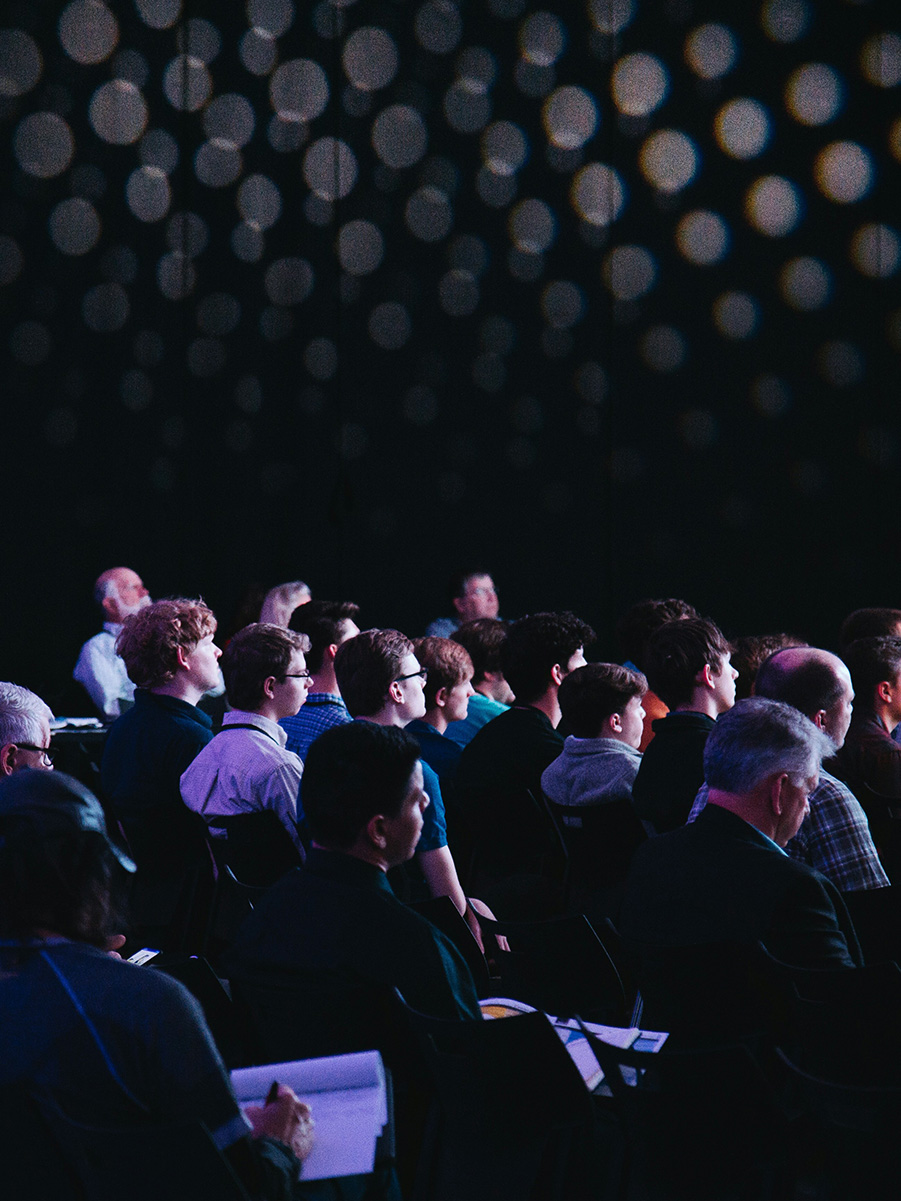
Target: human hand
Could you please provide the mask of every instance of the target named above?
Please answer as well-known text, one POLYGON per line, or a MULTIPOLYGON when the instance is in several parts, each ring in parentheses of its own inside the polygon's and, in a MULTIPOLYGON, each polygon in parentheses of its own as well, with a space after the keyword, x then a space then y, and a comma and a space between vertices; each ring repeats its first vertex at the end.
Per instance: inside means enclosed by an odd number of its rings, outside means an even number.
POLYGON ((307 1158, 312 1150, 314 1138, 313 1129, 315 1125, 310 1107, 299 1100, 293 1090, 284 1085, 278 1085, 276 1098, 262 1106, 249 1106, 244 1111, 251 1125, 254 1138, 268 1136, 289 1145, 300 1160, 307 1158))
POLYGON ((127 940, 126 935, 121 934, 111 936, 107 941, 105 948, 107 954, 111 957, 121 959, 119 951, 125 944, 127 940))

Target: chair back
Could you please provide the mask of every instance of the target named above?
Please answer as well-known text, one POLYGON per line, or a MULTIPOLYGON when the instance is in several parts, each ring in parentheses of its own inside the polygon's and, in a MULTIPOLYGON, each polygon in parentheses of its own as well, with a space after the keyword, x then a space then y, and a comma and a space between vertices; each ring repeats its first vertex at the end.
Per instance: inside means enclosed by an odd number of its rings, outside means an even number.
POLYGON ((226 830, 226 838, 212 838, 211 842, 218 864, 230 867, 236 879, 245 884, 256 887, 269 887, 288 871, 302 865, 302 858, 278 816, 271 809, 223 817, 209 817, 209 826, 226 830))
POLYGON ((478 997, 490 996, 491 980, 485 956, 481 951, 469 926, 452 901, 449 896, 440 896, 413 903, 409 906, 433 923, 454 945, 460 953, 471 972, 478 997))

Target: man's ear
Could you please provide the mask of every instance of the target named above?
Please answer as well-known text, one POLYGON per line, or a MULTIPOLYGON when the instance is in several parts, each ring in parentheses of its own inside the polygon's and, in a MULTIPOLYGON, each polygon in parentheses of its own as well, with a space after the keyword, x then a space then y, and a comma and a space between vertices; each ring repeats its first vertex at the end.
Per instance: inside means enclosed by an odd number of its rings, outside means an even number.
POLYGON ((5 776, 11 775, 15 769, 16 745, 13 743, 5 743, 0 748, 0 775, 5 776))
POLYGON ((461 606, 463 598, 452 598, 452 604, 458 616, 463 617, 461 606))
POLYGON ((713 669, 710 664, 705 664, 701 671, 695 676, 696 682, 699 686, 705 686, 711 689, 715 687, 715 674, 713 669))
POLYGON ((109 620, 114 622, 118 621, 119 615, 118 604, 114 597, 106 596, 101 603, 101 607, 104 613, 109 620))
POLYGON ((619 713, 612 713, 606 720, 607 727, 614 732, 619 733, 623 732, 622 718, 619 713))
POLYGON ((785 786, 789 779, 788 774, 783 772, 777 774, 772 777, 769 783, 769 800, 772 811, 776 816, 781 816, 785 808, 785 786))
POLYGON ((178 645, 176 648, 177 661, 180 668, 188 669, 187 657, 189 652, 186 651, 184 646, 178 645))
POLYGON ((437 690, 435 698, 435 705, 440 708, 446 707, 449 690, 447 687, 443 686, 437 690))
POLYGON ((388 699, 397 704, 402 703, 404 698, 401 686, 397 681, 392 681, 389 687, 386 695, 388 699))
POLYGON ((274 698, 274 686, 277 681, 276 677, 270 676, 264 680, 262 692, 265 697, 270 699, 274 698))
POLYGON ((338 644, 329 644, 325 652, 325 653, 329 659, 334 660, 338 649, 338 644))
POLYGON ((816 726, 821 730, 825 730, 825 726, 827 713, 825 709, 821 709, 812 715, 811 714, 811 719, 816 726))
POLYGON ((555 663, 551 669, 551 680, 558 688, 565 676, 564 668, 559 663, 555 663))
POLYGON ((893 690, 891 682, 886 680, 878 683, 876 689, 876 698, 880 701, 887 704, 892 702, 893 698, 893 690))
POLYGON ((384 850, 387 845, 387 838, 385 828, 385 818, 380 813, 372 816, 366 824, 365 829, 368 838, 373 845, 378 848, 384 850))

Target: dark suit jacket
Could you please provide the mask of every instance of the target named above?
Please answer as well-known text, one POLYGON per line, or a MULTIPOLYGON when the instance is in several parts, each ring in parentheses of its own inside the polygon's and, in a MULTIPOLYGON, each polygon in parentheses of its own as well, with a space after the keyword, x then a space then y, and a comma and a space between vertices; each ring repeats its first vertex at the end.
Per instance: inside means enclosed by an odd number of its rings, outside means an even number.
POLYGON ((855 708, 845 742, 829 765, 829 770, 834 765, 836 772, 866 808, 866 796, 868 788, 883 796, 901 798, 901 744, 895 742, 886 728, 873 712, 855 708))

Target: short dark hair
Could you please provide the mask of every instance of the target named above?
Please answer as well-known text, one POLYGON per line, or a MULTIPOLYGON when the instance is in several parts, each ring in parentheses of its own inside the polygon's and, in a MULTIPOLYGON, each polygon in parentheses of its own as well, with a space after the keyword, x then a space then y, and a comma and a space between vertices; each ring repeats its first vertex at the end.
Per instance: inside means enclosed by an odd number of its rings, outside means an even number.
POLYGON ((325 651, 330 645, 339 644, 342 632, 341 627, 345 621, 355 621, 360 611, 358 605, 350 601, 340 602, 321 600, 312 600, 293 611, 289 623, 289 629, 307 635, 311 646, 306 655, 308 667, 314 673, 319 672, 323 665, 325 651))
POLYGON ((801 639, 787 633, 778 633, 767 635, 749 635, 733 640, 731 662, 739 673, 736 683, 736 699, 743 699, 751 695, 760 666, 769 656, 782 649, 790 647, 805 647, 809 645, 801 639))
POLYGON ((871 707, 876 687, 881 681, 894 681, 901 672, 901 637, 872 637, 856 639, 848 648, 845 656, 859 704, 863 707, 871 707))
POLYGON ((501 672, 501 648, 507 636, 508 624, 497 619, 489 618, 481 618, 460 625, 450 638, 465 648, 472 659, 475 683, 484 680, 486 672, 501 672))
POLYGON ((815 648, 809 648, 812 653, 801 656, 785 656, 782 652, 793 648, 781 648, 772 653, 758 668, 755 684, 755 695, 791 705, 809 718, 821 710, 828 711, 838 702, 844 692, 844 685, 836 671, 834 661, 815 648))
POLYGON ((405 657, 413 652, 413 643, 401 632, 391 629, 370 629, 339 645, 335 660, 336 679, 345 705, 352 716, 370 716, 378 712, 385 702, 390 685, 397 677, 405 657))
POLYGON ((448 585, 448 597, 451 601, 465 596, 466 586, 469 580, 481 576, 491 576, 491 572, 482 567, 470 567, 456 571, 450 578, 448 585))
POLYGON ((425 698, 427 709, 433 708, 436 702, 437 692, 442 688, 449 689, 473 676, 473 667, 471 658, 463 646, 450 638, 424 637, 413 641, 414 652, 420 664, 428 669, 428 676, 425 687, 425 698))
POLYGON ((295 651, 304 652, 309 645, 308 637, 271 623, 252 623, 237 632, 229 642, 221 658, 221 665, 229 703, 233 708, 253 711, 264 702, 264 682, 271 676, 281 680, 287 672, 295 651))
POLYGON ((896 636, 896 632, 901 624, 901 610, 893 608, 884 608, 877 607, 858 609, 849 614, 842 623, 839 636, 839 645, 842 650, 858 639, 886 636, 896 636))
POLYGON ((518 702, 527 704, 542 695, 548 686, 552 667, 558 663, 564 666, 577 651, 588 646, 596 638, 593 629, 570 612, 529 614, 511 624, 507 638, 501 649, 501 663, 505 677, 518 702))
POLYGON ((653 633, 667 622, 688 618, 696 618, 700 615, 689 603, 677 598, 645 599, 634 604, 627 612, 617 626, 617 635, 622 647, 625 657, 642 669, 646 671, 647 644, 653 633))
POLYGON ((660 627, 652 636, 648 644, 647 676, 650 687, 671 710, 689 701, 694 690, 696 677, 706 665, 716 666, 731 653, 731 646, 714 622, 700 618, 687 618, 683 620, 673 620, 660 627))
POLYGON ((400 727, 383 727, 367 721, 357 721, 324 731, 309 748, 303 778, 303 806, 312 839, 323 847, 345 850, 352 847, 370 819, 379 814, 390 817, 396 815, 409 791, 411 777, 420 753, 417 741, 400 727))
POLYGON ((643 674, 617 664, 595 663, 578 668, 564 678, 559 690, 558 697, 562 714, 571 733, 578 738, 597 738, 607 718, 616 713, 621 713, 632 698, 643 696, 647 691, 647 682, 643 674))

